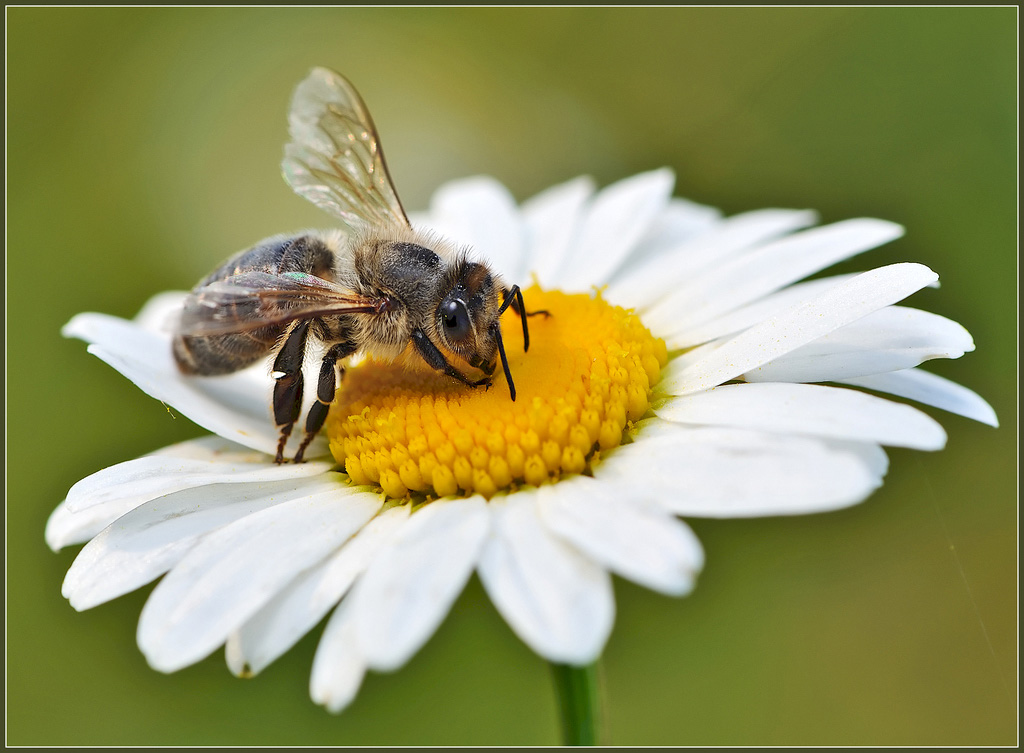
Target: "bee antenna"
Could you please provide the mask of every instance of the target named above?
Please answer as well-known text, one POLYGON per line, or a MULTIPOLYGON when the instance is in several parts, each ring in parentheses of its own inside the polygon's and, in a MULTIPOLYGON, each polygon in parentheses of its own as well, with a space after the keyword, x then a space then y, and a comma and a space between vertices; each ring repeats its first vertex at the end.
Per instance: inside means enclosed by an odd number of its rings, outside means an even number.
POLYGON ((503 369, 509 388, 512 401, 516 400, 516 392, 514 382, 511 374, 503 344, 500 326, 496 321, 492 328, 496 341, 503 369))

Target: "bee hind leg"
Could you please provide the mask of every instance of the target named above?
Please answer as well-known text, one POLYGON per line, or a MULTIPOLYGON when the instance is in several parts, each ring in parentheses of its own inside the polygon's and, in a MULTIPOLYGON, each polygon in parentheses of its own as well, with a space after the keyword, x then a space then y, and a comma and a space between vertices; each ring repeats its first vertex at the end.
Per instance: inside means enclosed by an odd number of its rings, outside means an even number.
POLYGON ((330 406, 334 399, 339 380, 344 375, 344 368, 339 365, 339 361, 355 352, 357 348, 353 343, 343 342, 330 347, 322 359, 317 388, 317 399, 308 411, 305 427, 305 435, 294 459, 295 463, 302 462, 304 453, 308 446, 320 431, 328 414, 330 406))
POLYGON ((273 396, 273 410, 275 423, 279 428, 280 433, 275 460, 277 464, 284 463, 284 450, 292 429, 300 414, 303 390, 303 381, 302 366, 309 323, 301 320, 293 328, 286 338, 274 361, 273 374, 275 381, 273 396))

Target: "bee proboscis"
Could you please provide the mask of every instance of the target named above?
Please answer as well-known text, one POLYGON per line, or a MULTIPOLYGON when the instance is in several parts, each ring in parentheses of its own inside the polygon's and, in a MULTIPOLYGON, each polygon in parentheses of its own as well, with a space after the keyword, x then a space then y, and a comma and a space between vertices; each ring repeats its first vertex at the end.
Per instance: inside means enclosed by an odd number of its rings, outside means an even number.
POLYGON ((409 345, 431 367, 470 387, 489 387, 499 356, 513 401, 516 393, 501 337, 499 318, 510 307, 521 316, 525 351, 529 345, 527 318, 527 314, 518 285, 508 285, 484 263, 470 260, 467 253, 446 240, 413 229, 394 189, 371 116, 357 91, 343 76, 324 68, 314 68, 295 90, 289 115, 290 138, 281 168, 291 189, 342 220, 348 229, 273 236, 234 256, 197 284, 186 300, 171 343, 176 362, 184 373, 205 376, 232 373, 274 353, 272 411, 279 433, 276 462, 283 462, 286 442, 300 416, 303 388, 302 367, 308 344, 318 340, 324 347, 314 403, 307 414, 304 437, 293 459, 297 463, 324 423, 348 357, 360 353, 387 360, 398 358, 409 345), (450 363, 446 350, 484 374, 479 379, 468 376, 450 363))

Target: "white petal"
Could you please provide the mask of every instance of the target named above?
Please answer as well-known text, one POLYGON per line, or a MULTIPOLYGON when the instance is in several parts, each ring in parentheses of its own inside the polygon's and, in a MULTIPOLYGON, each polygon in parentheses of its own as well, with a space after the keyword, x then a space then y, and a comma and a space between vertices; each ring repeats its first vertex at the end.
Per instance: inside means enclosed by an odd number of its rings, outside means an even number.
POLYGON ((568 291, 588 291, 594 286, 606 282, 650 229, 655 219, 668 205, 675 179, 671 169, 661 169, 636 175, 608 186, 597 194, 587 209, 578 237, 556 271, 555 278, 559 288, 568 291))
POLYGON ((493 178, 480 176, 447 183, 434 194, 431 203, 431 220, 443 227, 449 240, 469 245, 478 256, 488 262, 492 268, 511 282, 521 281, 524 271, 524 232, 515 200, 505 187, 493 178))
POLYGON ((304 478, 319 475, 333 468, 333 461, 314 461, 298 464, 275 464, 269 455, 252 450, 219 437, 213 436, 180 443, 152 454, 106 468, 79 481, 68 492, 66 504, 70 511, 76 512, 113 501, 120 501, 127 505, 134 501, 128 509, 151 499, 183 489, 219 483, 252 483, 304 478))
POLYGON ((45 532, 45 540, 52 550, 57 551, 63 547, 88 541, 118 518, 142 502, 132 499, 117 500, 94 506, 82 511, 72 512, 68 510, 66 501, 59 504, 51 514, 47 522, 45 532))
POLYGON ((480 496, 467 499, 441 499, 426 505, 414 513, 402 530, 383 547, 360 580, 359 587, 352 595, 359 644, 369 667, 387 672, 402 666, 429 638, 440 624, 471 575, 488 529, 487 503, 480 496))
MULTIPOLYGON (((636 264, 667 254, 672 254, 683 244, 715 230, 724 222, 721 210, 674 196, 665 208, 658 214, 621 271, 625 272, 636 264)), ((618 279, 622 274, 614 276, 618 279)))
POLYGON ((152 296, 143 306, 134 319, 135 323, 147 330, 159 333, 172 333, 188 293, 184 291, 166 291, 152 296))
POLYGON ((323 487, 319 480, 301 480, 262 484, 220 485, 189 489, 148 502, 128 512, 100 533, 83 548, 65 577, 62 592, 76 610, 83 610, 125 594, 155 579, 175 566, 205 534, 253 513, 284 501, 302 497, 323 487))
POLYGON ((576 237, 583 219, 585 206, 595 189, 594 181, 588 177, 581 177, 548 189, 523 203, 522 211, 527 233, 527 273, 534 273, 542 284, 549 286, 555 283, 557 270, 568 253, 576 237))
POLYGON ((503 500, 496 497, 490 501, 493 523, 493 533, 483 552, 478 570, 481 579, 492 601, 516 634, 536 652, 550 661, 575 665, 589 664, 600 655, 610 633, 614 618, 614 603, 610 579, 606 571, 587 557, 547 531, 540 519, 536 504, 536 492, 521 491, 503 500))
POLYGON ((672 595, 681 596, 691 592, 697 574, 703 566, 703 551, 697 538, 686 525, 657 506, 633 501, 626 503, 624 498, 592 478, 580 476, 538 489, 538 508, 547 527, 579 550, 613 571, 644 586, 672 595))
POLYGON ((176 671, 205 657, 225 641, 228 635, 253 615, 300 572, 316 564, 362 527, 381 507, 380 495, 348 489, 345 485, 325 479, 320 490, 252 514, 207 535, 155 588, 141 613, 137 641, 151 666, 164 672, 176 671))
POLYGON ((946 434, 938 423, 917 409, 854 390, 807 384, 764 383, 724 385, 702 393, 670 399, 655 411, 660 418, 678 423, 746 428, 770 432, 805 434, 860 441, 925 450, 939 450, 945 445, 946 434))
POLYGON ((760 322, 814 299, 824 292, 855 277, 855 273, 828 277, 796 284, 760 299, 756 302, 732 311, 702 324, 678 332, 665 338, 669 350, 688 348, 707 342, 736 334, 760 322))
MULTIPOLYGON (((182 483, 172 475, 140 479, 136 474, 135 460, 100 471, 76 484, 69 492, 68 498, 56 508, 47 523, 46 542, 54 549, 87 541, 122 515, 146 501, 187 487, 190 482, 182 483)), ((213 460, 246 462, 246 457, 254 455, 253 451, 214 435, 184 442, 161 449, 146 457, 164 456, 185 461, 200 460, 213 460)), ((299 465, 287 465, 263 478, 267 480, 297 478, 319 474, 333 466, 328 462, 310 462, 299 465)), ((220 480, 249 480, 238 475, 220 480)), ((270 459, 260 452, 256 456, 265 462, 270 459)), ((201 477, 189 477, 202 483, 208 481, 201 477)))
POLYGON ((937 375, 916 368, 882 374, 878 374, 839 380, 840 382, 883 392, 910 399, 979 421, 995 427, 999 424, 994 410, 984 399, 970 389, 937 375))
POLYGON ((973 338, 960 324, 939 315, 907 307, 887 306, 743 375, 747 381, 776 381, 799 382, 830 381, 911 368, 926 360, 937 358, 957 358, 974 349, 973 338))
POLYGON ((799 233, 766 245, 716 266, 676 287, 670 295, 646 312, 643 318, 661 331, 676 332, 693 327, 753 301, 845 259, 899 237, 904 230, 896 224, 880 220, 862 218, 845 221, 799 233))
POLYGON ((310 681, 310 695, 314 702, 324 706, 333 713, 338 713, 353 701, 360 687, 367 668, 365 660, 359 651, 352 608, 352 598, 350 594, 335 610, 326 626, 315 655, 310 681))
POLYGON ((882 447, 876 444, 853 441, 833 440, 827 440, 827 445, 831 450, 848 453, 856 456, 872 476, 878 479, 879 486, 888 470, 889 464, 888 458, 882 447))
POLYGON ((754 326, 718 347, 670 381, 661 380, 658 390, 680 395, 708 389, 754 369, 863 316, 902 299, 938 278, 936 274, 923 265, 902 263, 876 269, 862 274, 825 292, 814 299, 754 326))
MULTIPOLYGON (((266 376, 264 389, 257 389, 253 375, 262 365, 229 375, 210 377, 184 376, 172 358, 169 334, 151 332, 132 322, 102 314, 86 313, 75 316, 63 329, 63 335, 92 342, 88 350, 127 377, 146 393, 172 407, 207 430, 243 445, 268 454, 275 454, 278 434, 270 414, 272 380, 266 376)), ((313 458, 327 453, 327 442, 319 436, 310 446, 306 456, 313 458)), ((291 444, 292 453, 301 439, 301 432, 295 432, 291 444)))
POLYGON ((739 429, 666 427, 663 423, 649 441, 640 434, 634 443, 618 448, 594 468, 594 477, 619 489, 624 494, 658 502, 674 513, 685 516, 724 518, 800 514, 836 509, 860 502, 880 485, 883 469, 877 461, 877 454, 851 451, 849 444, 815 438, 780 435, 739 429))
POLYGON ((713 341, 696 347, 670 359, 666 367, 662 369, 659 381, 653 387, 656 397, 672 394, 671 389, 687 376, 688 371, 692 366, 701 362, 722 345, 726 341, 713 341))
POLYGON ((276 596, 229 638, 229 666, 235 674, 258 673, 289 649, 321 620, 338 602, 381 549, 408 520, 410 505, 401 505, 382 512, 330 557, 301 575, 285 590, 276 596))
POLYGON ((624 306, 649 307, 703 270, 716 265, 720 265, 762 243, 815 223, 818 216, 812 211, 800 210, 764 209, 733 216, 720 222, 709 231, 690 240, 682 242, 635 266, 631 266, 610 283, 607 293, 609 300, 624 306))

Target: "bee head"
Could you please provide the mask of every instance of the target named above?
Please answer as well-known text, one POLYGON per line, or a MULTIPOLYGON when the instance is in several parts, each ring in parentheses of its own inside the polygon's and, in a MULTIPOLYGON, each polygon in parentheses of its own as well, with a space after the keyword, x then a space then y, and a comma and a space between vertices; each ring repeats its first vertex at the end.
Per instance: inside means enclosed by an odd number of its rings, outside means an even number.
POLYGON ((443 344, 471 365, 490 375, 494 373, 500 335, 498 320, 501 303, 498 299, 494 275, 482 264, 461 260, 452 267, 447 279, 446 292, 436 310, 437 331, 443 344))

